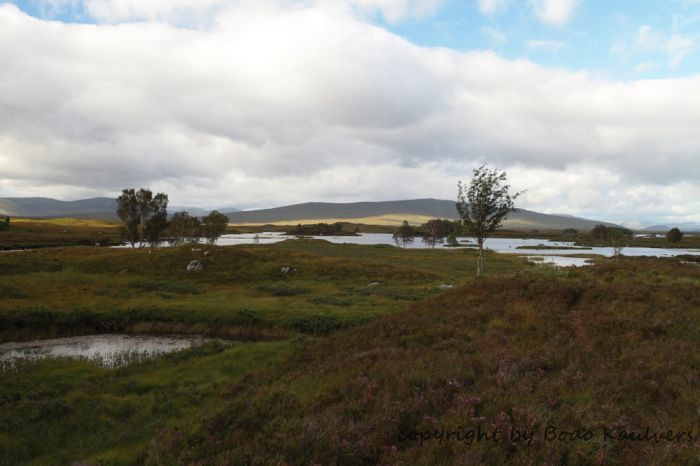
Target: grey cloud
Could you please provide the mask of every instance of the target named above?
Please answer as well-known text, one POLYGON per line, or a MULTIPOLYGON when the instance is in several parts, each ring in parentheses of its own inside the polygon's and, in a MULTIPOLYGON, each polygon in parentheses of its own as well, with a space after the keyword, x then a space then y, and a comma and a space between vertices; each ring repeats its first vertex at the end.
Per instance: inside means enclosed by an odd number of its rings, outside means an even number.
POLYGON ((666 188, 671 200, 662 204, 669 212, 688 199, 683 193, 696 188, 700 173, 700 138, 694 125, 700 116, 700 78, 629 82, 617 82, 503 58, 489 52, 464 53, 416 46, 349 13, 312 5, 290 9, 273 2, 255 9, 244 1, 221 10, 206 28, 185 29, 159 22, 94 25, 69 25, 32 19, 9 5, 0 6, 0 188, 11 194, 41 192, 47 186, 60 186, 64 193, 110 193, 130 184, 166 187, 180 204, 274 204, 315 199, 360 199, 454 195, 454 182, 482 160, 523 174, 534 208, 591 212, 588 199, 595 196, 595 182, 607 173, 606 197, 627 207, 631 193, 642 190, 636 199, 658 212, 648 193, 666 188), (588 198, 551 193, 553 187, 565 189, 578 185, 588 198), (532 174, 548 173, 546 182, 532 174))

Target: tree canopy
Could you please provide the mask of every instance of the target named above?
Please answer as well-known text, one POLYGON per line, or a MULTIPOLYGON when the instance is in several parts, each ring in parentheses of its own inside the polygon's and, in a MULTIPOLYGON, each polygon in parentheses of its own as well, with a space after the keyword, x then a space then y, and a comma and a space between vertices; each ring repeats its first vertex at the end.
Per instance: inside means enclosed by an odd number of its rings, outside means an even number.
POLYGON ((154 196, 151 190, 142 188, 137 191, 131 187, 123 190, 121 195, 117 199, 117 214, 123 223, 122 231, 126 239, 134 248, 137 243, 141 247, 149 243, 152 247, 160 243, 160 236, 167 226, 167 212, 168 196, 163 193, 159 193, 154 196))
POLYGON ((469 185, 465 187, 462 183, 458 181, 458 197, 456 205, 457 210, 469 234, 474 236, 479 248, 479 255, 477 263, 477 276, 481 276, 483 272, 483 247, 485 239, 498 229, 501 228, 502 222, 508 214, 514 211, 514 202, 522 193, 510 194, 510 185, 506 184, 507 176, 505 172, 497 169, 489 170, 485 164, 474 170, 469 185))
POLYGON ((220 213, 216 209, 202 219, 202 232, 204 237, 209 244, 214 245, 220 237, 225 231, 229 221, 228 217, 220 213))

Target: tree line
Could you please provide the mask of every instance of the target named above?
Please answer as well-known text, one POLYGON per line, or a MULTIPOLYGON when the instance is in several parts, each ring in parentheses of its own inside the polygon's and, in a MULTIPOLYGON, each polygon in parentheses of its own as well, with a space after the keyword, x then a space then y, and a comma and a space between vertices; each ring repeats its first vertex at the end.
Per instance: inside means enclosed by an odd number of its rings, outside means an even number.
POLYGON ((214 245, 218 239, 225 231, 229 218, 215 210, 200 219, 190 215, 187 211, 176 212, 169 220, 167 211, 168 197, 166 193, 158 193, 154 195, 150 189, 142 188, 138 190, 128 188, 122 190, 121 194, 117 199, 117 208, 116 212, 123 224, 121 229, 122 237, 133 247, 143 248, 145 246, 155 247, 165 239, 172 245, 178 246, 190 242, 198 243, 202 238, 209 244, 214 245))

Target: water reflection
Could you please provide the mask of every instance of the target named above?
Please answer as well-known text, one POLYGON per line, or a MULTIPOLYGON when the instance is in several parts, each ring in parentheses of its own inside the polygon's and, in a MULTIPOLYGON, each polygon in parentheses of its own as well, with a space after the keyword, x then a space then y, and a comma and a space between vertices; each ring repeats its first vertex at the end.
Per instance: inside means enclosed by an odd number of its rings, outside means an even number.
POLYGON ((67 358, 84 359, 105 367, 115 367, 142 360, 159 355, 187 349, 213 340, 195 336, 134 336, 119 334, 106 334, 22 342, 15 342, 0 344, 0 368, 5 369, 15 367, 18 362, 50 358, 67 358))

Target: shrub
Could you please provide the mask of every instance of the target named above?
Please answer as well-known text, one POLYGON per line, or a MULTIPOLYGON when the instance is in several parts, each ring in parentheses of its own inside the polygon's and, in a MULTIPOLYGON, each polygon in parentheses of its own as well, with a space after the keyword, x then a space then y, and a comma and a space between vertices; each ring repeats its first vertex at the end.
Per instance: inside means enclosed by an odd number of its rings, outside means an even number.
POLYGON ((259 287, 260 290, 270 292, 274 295, 279 297, 288 296, 295 296, 301 294, 307 293, 310 291, 308 288, 283 285, 277 286, 259 287))
POLYGON ((323 334, 342 329, 345 325, 342 320, 334 316, 320 315, 313 315, 299 318, 289 321, 288 326, 302 333, 312 334, 316 335, 323 334))
POLYGON ((683 239, 684 235, 679 229, 674 227, 667 232, 666 236, 667 240, 673 243, 679 242, 683 239))
POLYGON ((201 289, 191 284, 154 280, 143 279, 139 280, 133 280, 128 283, 128 287, 139 289, 145 291, 159 292, 161 295, 166 296, 171 293, 180 294, 200 294, 204 292, 201 289))

